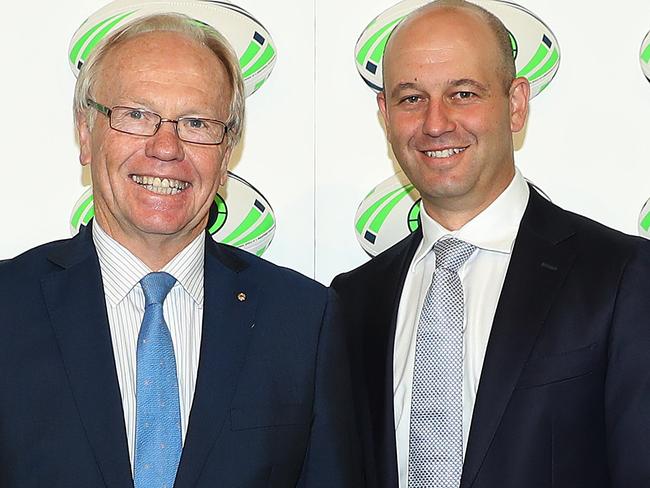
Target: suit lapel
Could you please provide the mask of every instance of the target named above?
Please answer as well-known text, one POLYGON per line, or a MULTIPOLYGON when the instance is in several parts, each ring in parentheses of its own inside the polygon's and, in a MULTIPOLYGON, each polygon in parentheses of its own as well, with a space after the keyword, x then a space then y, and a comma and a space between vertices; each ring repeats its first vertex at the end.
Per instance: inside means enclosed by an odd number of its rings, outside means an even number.
MULTIPOLYGON (((365 351, 365 361, 364 370, 366 374, 365 383, 368 389, 368 397, 372 428, 374 438, 376 470, 379 476, 379 486, 390 488, 397 486, 398 480, 394 415, 393 382, 393 354, 397 316, 401 294, 410 263, 422 237, 421 231, 419 230, 389 252, 393 254, 375 270, 377 275, 367 294, 370 301, 363 306, 373 311, 372 320, 366 320, 362 347, 365 351)), ((382 261, 386 256, 375 258, 382 261)))
POLYGON ((50 256, 51 261, 63 268, 44 277, 41 283, 44 298, 79 413, 88 439, 107 487, 112 488, 133 487, 120 392, 116 372, 99 264, 92 242, 90 229, 84 230, 55 255, 50 256))
POLYGON ((248 265, 237 257, 226 247, 218 247, 209 236, 206 243, 204 311, 201 346, 196 388, 188 426, 188 430, 175 485, 176 488, 188 488, 195 485, 212 447, 228 420, 229 409, 253 330, 256 309, 259 293, 257 284, 242 272, 248 265))
POLYGON ((473 484, 521 373, 534 345, 552 303, 572 264, 575 255, 571 245, 558 245, 572 235, 573 231, 564 221, 562 214, 531 189, 530 199, 519 230, 497 308, 488 344, 475 404, 460 488, 469 487, 473 484))

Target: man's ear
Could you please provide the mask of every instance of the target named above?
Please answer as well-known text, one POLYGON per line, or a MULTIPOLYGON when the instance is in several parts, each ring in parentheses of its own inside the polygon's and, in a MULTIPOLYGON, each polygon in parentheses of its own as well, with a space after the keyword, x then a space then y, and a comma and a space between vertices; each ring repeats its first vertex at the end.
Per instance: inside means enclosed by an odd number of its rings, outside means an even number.
POLYGON ((387 109, 387 105, 385 91, 381 90, 376 97, 377 104, 382 116, 387 133, 388 135, 389 127, 389 115, 387 109))
POLYGON ((92 156, 91 145, 91 131, 87 119, 86 114, 82 112, 77 112, 76 119, 77 134, 80 147, 80 152, 79 159, 81 164, 85 166, 91 163, 92 156))
POLYGON ((227 178, 227 174, 228 164, 233 150, 233 146, 229 145, 226 150, 222 159, 221 163, 220 174, 221 172, 220 179, 220 187, 226 184, 227 178))
POLYGON ((528 81, 525 77, 514 78, 510 87, 509 93, 511 128, 513 134, 522 130, 526 122, 528 112, 530 91, 530 85, 528 81))

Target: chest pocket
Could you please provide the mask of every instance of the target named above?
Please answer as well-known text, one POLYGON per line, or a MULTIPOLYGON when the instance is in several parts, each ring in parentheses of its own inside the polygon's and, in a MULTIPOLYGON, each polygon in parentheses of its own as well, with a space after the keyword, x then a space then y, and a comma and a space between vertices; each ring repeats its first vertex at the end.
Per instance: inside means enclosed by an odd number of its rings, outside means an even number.
POLYGON ((586 375, 600 368, 600 349, 597 343, 577 349, 544 356, 531 358, 526 364, 517 384, 517 389, 536 387, 573 379, 586 375))

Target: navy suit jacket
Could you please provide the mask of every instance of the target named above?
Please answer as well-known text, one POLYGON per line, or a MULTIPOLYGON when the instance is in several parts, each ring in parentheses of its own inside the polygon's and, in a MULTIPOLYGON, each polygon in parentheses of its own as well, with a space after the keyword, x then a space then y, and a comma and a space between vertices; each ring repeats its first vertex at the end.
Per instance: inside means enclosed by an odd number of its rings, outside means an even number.
MULTIPOLYGON (((626 236, 580 216, 562 210, 532 191, 520 226, 495 315, 483 365, 463 467, 461 488, 644 488, 650 487, 650 243, 642 239, 626 236)), ((413 255, 422 237, 419 231, 356 270, 336 278, 332 284, 342 299, 344 317, 349 321, 353 355, 353 375, 358 393, 356 402, 364 439, 370 487, 394 488, 398 487, 393 404, 393 354, 396 316, 404 280, 413 255)))
MULTIPOLYGON (((354 424, 347 357, 333 297, 324 287, 294 272, 273 265, 243 251, 217 244, 206 236, 205 295, 202 339, 196 388, 175 488, 204 487, 357 487, 361 485, 357 430, 354 424), (236 298, 241 291, 247 295, 243 302, 236 298)), ((4 488, 58 487, 65 488, 127 488, 133 486, 120 396, 98 260, 89 228, 70 240, 47 244, 0 264, 0 485, 4 488)))

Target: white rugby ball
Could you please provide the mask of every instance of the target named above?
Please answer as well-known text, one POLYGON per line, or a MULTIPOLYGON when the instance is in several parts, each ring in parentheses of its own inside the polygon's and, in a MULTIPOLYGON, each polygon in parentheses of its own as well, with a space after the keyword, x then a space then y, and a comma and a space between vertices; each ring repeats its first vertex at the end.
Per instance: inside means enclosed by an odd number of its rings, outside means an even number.
MULTIPOLYGON (((556 37, 547 25, 530 11, 516 4, 498 0, 471 0, 497 16, 504 24, 511 35, 517 75, 527 77, 531 85, 531 98, 540 93, 550 82, 558 70, 560 59, 560 51, 556 37)), ((367 26, 360 36, 355 47, 355 62, 357 69, 365 83, 375 91, 383 90, 382 73, 382 60, 385 47, 391 32, 400 21, 413 11, 430 2, 427 0, 403 0, 379 15, 367 26)))
POLYGON ((84 21, 74 34, 69 46, 68 57, 73 72, 77 77, 81 67, 97 44, 117 29, 130 22, 141 17, 158 13, 178 12, 211 26, 219 32, 230 42, 238 57, 244 80, 245 95, 248 96, 257 90, 266 80, 272 71, 276 58, 276 48, 270 34, 261 23, 245 10, 227 1, 201 0, 115 0, 101 8, 84 21))
POLYGON ((640 60, 641 68, 646 78, 650 81, 650 31, 643 40, 641 46, 639 56, 640 60))
POLYGON ((650 239, 650 198, 645 203, 639 215, 638 222, 638 232, 640 236, 645 238, 650 239))
MULTIPOLYGON (((369 255, 374 256, 389 248, 419 228, 420 224, 421 198, 419 191, 411 184, 403 172, 399 172, 377 185, 364 199, 358 208, 355 218, 355 234, 360 245, 369 255)), ((526 180, 541 196, 550 201, 548 195, 530 180, 526 180)), ((644 207, 646 214, 650 213, 650 203, 644 207)), ((650 215, 648 215, 646 224, 650 229, 650 215)))
MULTIPOLYGON (((261 193, 241 177, 229 172, 226 184, 219 189, 211 209, 207 229, 214 240, 240 248, 259 256, 265 252, 273 239, 276 223, 275 215, 271 206, 261 193)), ((86 226, 94 216, 94 211, 92 187, 89 187, 78 200, 74 206, 70 221, 71 235, 77 234, 81 226, 86 226)))
POLYGON ((359 206, 355 216, 355 234, 360 245, 370 256, 375 256, 398 242, 419 227, 420 195, 418 191, 409 181, 404 173, 400 172, 383 181, 372 190, 364 199, 359 206))

